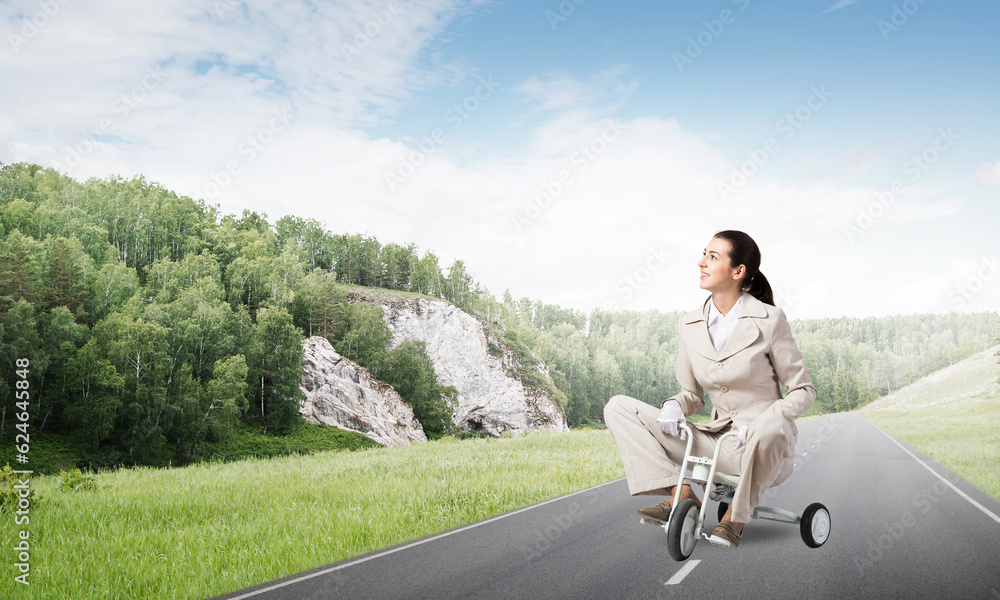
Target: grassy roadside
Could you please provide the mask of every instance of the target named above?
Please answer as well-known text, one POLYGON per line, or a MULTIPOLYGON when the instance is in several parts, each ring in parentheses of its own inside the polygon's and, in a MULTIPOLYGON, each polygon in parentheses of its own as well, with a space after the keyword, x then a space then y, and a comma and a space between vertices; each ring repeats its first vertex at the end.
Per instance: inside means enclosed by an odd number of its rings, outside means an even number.
MULTIPOLYGON (((31 508, 31 586, 14 584, 13 543, 4 544, 0 598, 125 598, 202 599, 483 519, 624 475, 614 442, 606 431, 575 431, 562 434, 538 433, 514 438, 446 440, 391 449, 382 448, 252 460, 235 463, 203 463, 180 469, 130 469, 96 475, 97 490, 61 491, 58 477, 38 477, 31 482, 38 496, 31 508)), ((20 528, 8 512, 0 515, 0 536, 14 541, 20 528)))
POLYGON ((1000 393, 997 382, 998 371, 995 347, 928 376, 858 411, 876 425, 908 443, 996 499, 1000 502, 1000 393))
MULTIPOLYGON (((260 429, 247 426, 239 427, 226 442, 204 442, 199 444, 193 462, 231 462, 252 458, 261 458, 338 450, 354 450, 379 447, 378 443, 359 433, 302 421, 285 435, 263 434, 260 429)), ((37 474, 58 475, 61 471, 79 468, 90 470, 109 470, 114 468, 133 466, 126 454, 114 448, 103 448, 96 451, 86 451, 80 443, 69 436, 47 433, 31 436, 31 468, 37 474)), ((182 466, 172 449, 168 448, 148 466, 158 467, 182 466)), ((16 464, 16 446, 13 442, 0 445, 0 465, 16 464)), ((17 432, 11 425, 4 440, 12 440, 17 432)))

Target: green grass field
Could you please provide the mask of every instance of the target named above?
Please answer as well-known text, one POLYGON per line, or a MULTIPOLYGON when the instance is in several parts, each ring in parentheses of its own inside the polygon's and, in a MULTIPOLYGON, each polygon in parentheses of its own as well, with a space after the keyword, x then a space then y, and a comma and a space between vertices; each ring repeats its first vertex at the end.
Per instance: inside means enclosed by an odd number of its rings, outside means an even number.
POLYGON ((905 441, 996 499, 1000 502, 1000 394, 998 380, 1000 372, 996 355, 998 346, 928 376, 863 408, 860 412, 874 424, 905 441))
MULTIPOLYGON (((258 428, 242 427, 236 430, 230 439, 222 443, 203 442, 199 445, 193 462, 231 462, 251 458, 261 458, 336 450, 353 450, 379 447, 378 443, 359 433, 302 421, 285 435, 263 434, 258 428)), ((68 436, 47 433, 39 434, 31 433, 31 468, 37 474, 58 474, 63 471, 78 468, 90 470, 107 470, 121 466, 129 466, 128 455, 116 449, 103 448, 95 452, 85 451, 79 443, 68 436)), ((0 466, 9 463, 16 464, 16 447, 14 443, 4 443, 0 449, 0 466)), ((180 466, 172 449, 168 448, 159 458, 152 462, 154 466, 180 466)), ((16 432, 9 418, 5 440, 13 440, 16 432)))
POLYGON ((542 433, 499 439, 444 440, 390 449, 384 448, 249 460, 232 463, 205 463, 176 469, 126 469, 96 475, 97 490, 61 491, 59 477, 40 477, 31 481, 38 497, 30 510, 31 586, 15 584, 13 541, 19 529, 10 513, 0 513, 4 564, 0 598, 111 598, 203 599, 473 522, 623 476, 617 449, 607 431, 595 430, 560 434, 542 433))

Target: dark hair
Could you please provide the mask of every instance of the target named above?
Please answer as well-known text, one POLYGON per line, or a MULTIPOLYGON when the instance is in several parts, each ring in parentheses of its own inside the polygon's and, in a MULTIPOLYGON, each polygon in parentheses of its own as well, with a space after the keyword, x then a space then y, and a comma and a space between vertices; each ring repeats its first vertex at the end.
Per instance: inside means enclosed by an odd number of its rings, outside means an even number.
POLYGON ((716 233, 713 237, 725 240, 730 244, 730 268, 735 268, 742 264, 746 267, 741 290, 746 291, 759 300, 767 304, 774 305, 772 290, 766 278, 760 271, 761 253, 756 243, 750 236, 743 232, 734 230, 724 230, 716 233))

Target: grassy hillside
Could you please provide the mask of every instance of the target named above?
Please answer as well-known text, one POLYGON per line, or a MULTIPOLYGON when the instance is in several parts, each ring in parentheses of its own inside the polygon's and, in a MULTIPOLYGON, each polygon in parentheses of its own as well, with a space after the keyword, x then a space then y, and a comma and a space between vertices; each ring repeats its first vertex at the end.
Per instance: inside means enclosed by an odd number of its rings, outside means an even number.
POLYGON ((860 412, 875 424, 915 447, 1000 501, 1000 396, 997 357, 999 345, 925 377, 863 408, 860 412))
MULTIPOLYGON (((457 440, 450 438, 411 446, 249 460, 236 463, 201 463, 181 469, 126 469, 94 475, 95 488, 62 489, 60 476, 39 477, 31 483, 37 494, 30 511, 31 586, 14 589, 13 542, 2 553, 1 598, 123 598, 202 599, 470 523, 623 476, 621 462, 611 436, 605 431, 576 431, 568 433, 537 433, 519 437, 457 440)), ((1 539, 14 540, 21 528, 7 512, 0 519, 1 539)))

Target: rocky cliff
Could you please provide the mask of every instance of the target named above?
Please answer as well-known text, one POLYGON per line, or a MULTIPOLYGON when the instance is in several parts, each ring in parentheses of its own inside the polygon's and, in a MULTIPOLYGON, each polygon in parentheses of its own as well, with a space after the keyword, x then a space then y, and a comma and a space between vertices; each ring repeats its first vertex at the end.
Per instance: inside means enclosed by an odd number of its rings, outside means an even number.
MULTIPOLYGON (((410 338, 423 341, 441 383, 457 388, 459 405, 453 420, 464 429, 482 432, 497 436, 507 431, 518 432, 541 430, 567 431, 566 419, 546 390, 525 386, 515 375, 521 366, 521 359, 504 341, 476 318, 445 301, 353 291, 349 296, 350 300, 382 306, 386 323, 393 333, 393 347, 410 338)), ((547 366, 540 360, 531 366, 547 376, 547 366)))
POLYGON ((386 446, 406 445, 414 441, 428 441, 411 408, 392 387, 373 378, 366 369, 339 355, 325 338, 314 336, 304 342, 303 376, 300 382, 300 388, 307 398, 300 408, 300 413, 306 420, 361 433, 386 446))

